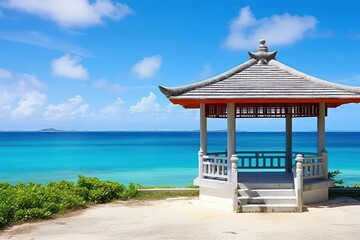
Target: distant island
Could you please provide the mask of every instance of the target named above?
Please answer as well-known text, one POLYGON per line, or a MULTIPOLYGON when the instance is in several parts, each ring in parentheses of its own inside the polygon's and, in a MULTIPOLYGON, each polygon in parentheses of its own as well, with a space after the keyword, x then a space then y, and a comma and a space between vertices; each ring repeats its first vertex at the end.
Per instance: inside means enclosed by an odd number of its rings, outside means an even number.
POLYGON ((37 130, 37 132, 63 132, 63 130, 59 130, 52 128, 43 128, 45 129, 37 130))

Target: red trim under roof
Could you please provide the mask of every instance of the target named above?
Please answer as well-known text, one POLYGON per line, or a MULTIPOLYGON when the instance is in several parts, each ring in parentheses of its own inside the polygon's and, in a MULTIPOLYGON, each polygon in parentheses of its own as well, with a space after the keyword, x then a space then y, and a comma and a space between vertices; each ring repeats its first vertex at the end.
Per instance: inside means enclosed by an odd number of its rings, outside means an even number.
POLYGON ((200 108, 200 103, 211 104, 225 104, 229 103, 242 104, 255 104, 259 105, 264 104, 264 105, 275 104, 293 104, 316 103, 326 103, 328 107, 335 108, 343 104, 354 103, 360 103, 360 98, 352 98, 340 99, 326 98, 292 99, 188 99, 170 98, 169 100, 174 104, 178 104, 183 106, 185 108, 200 108))

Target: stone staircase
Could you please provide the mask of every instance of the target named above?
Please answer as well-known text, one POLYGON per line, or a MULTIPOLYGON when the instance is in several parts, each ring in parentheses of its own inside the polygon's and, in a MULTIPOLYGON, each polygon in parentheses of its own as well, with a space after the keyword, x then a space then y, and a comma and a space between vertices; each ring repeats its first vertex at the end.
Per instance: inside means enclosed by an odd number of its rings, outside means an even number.
POLYGON ((254 183, 250 184, 244 183, 238 183, 238 212, 297 212, 296 197, 293 183, 254 183))

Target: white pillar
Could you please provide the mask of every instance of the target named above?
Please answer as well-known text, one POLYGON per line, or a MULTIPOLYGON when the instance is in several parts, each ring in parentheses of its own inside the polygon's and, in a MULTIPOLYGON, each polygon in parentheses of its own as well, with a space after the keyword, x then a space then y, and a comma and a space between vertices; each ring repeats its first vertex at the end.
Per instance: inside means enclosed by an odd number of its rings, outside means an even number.
POLYGON ((204 169, 203 162, 203 156, 206 155, 207 155, 207 120, 205 108, 205 104, 201 102, 200 107, 200 149, 198 155, 199 166, 198 167, 199 170, 198 175, 199 178, 203 178, 204 169))
POLYGON ((319 103, 319 113, 317 119, 317 135, 318 133, 317 142, 317 147, 318 155, 321 155, 322 151, 325 150, 325 118, 326 108, 325 103, 319 103))
POLYGON ((207 120, 205 108, 205 104, 203 103, 201 103, 200 106, 200 150, 204 153, 202 154, 207 155, 207 120))
MULTIPOLYGON (((227 146, 228 166, 228 181, 231 182, 232 180, 231 167, 231 163, 230 159, 233 154, 235 154, 235 131, 236 133, 235 124, 235 104, 233 103, 228 103, 227 106, 227 146)), ((237 179, 237 176, 233 176, 236 177, 237 179)))
POLYGON ((328 179, 328 153, 325 149, 322 153, 323 159, 323 179, 328 179))
MULTIPOLYGON (((232 178, 232 186, 234 195, 233 196, 233 209, 236 213, 238 210, 238 186, 237 177, 235 178, 236 177, 232 178)), ((233 154, 230 159, 231 160, 232 172, 232 176, 237 176, 238 170, 238 158, 236 154, 233 154)))
POLYGON ((204 155, 201 149, 200 149, 198 153, 198 165, 199 163, 198 170, 198 177, 200 178, 204 178, 204 172, 203 157, 204 155))
POLYGON ((291 172, 292 170, 292 117, 291 110, 292 112, 292 107, 288 107, 288 113, 286 116, 286 160, 285 164, 286 172, 291 172))
POLYGON ((299 212, 302 212, 303 202, 303 165, 304 159, 303 155, 299 154, 297 154, 296 159, 296 169, 295 179, 296 177, 294 184, 295 182, 295 190, 297 207, 299 212))

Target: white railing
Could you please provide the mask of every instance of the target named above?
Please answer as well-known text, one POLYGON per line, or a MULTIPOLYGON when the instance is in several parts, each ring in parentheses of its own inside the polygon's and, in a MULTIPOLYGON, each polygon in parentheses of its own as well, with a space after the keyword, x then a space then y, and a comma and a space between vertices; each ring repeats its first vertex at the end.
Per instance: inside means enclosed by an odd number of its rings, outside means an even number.
MULTIPOLYGON (((286 159, 286 151, 237 151, 236 154, 238 159, 237 164, 237 169, 285 169, 286 159)), ((230 161, 228 156, 226 156, 226 152, 213 152, 206 155, 199 151, 199 176, 202 177, 226 180, 229 178, 231 167, 230 161)), ((310 156, 315 154, 313 153, 301 153, 305 160, 302 162, 303 172, 303 179, 320 178, 326 178, 327 174, 327 154, 323 154, 319 156, 310 156)), ((295 159, 295 154, 293 153, 291 158, 295 159)))
POLYGON ((238 164, 238 168, 241 169, 280 169, 285 168, 286 156, 286 152, 280 151, 269 151, 255 152, 245 151, 247 152, 241 151, 243 152, 236 152, 238 156, 239 159, 238 164))
POLYGON ((320 156, 306 156, 305 158, 303 154, 297 154, 295 159, 296 163, 294 166, 294 172, 293 170, 294 177, 294 181, 296 196, 297 207, 299 212, 302 212, 303 202, 303 190, 304 180, 307 179, 318 178, 327 179, 328 165, 328 154, 325 149, 320 156))
MULTIPOLYGON (((286 164, 286 151, 237 151, 236 154, 239 160, 238 163, 238 169, 284 169, 286 164)), ((207 154, 210 156, 217 156, 215 157, 221 156, 226 157, 226 152, 212 152, 207 154)), ((315 155, 314 153, 306 152, 301 152, 302 155, 306 157, 315 155)), ((292 152, 292 158, 294 162, 297 153, 292 152)))
POLYGON ((204 155, 202 158, 203 171, 202 175, 205 177, 210 178, 214 178, 223 180, 227 180, 228 178, 228 158, 226 157, 213 156, 204 155))
POLYGON ((324 156, 322 155, 320 156, 314 156, 304 157, 303 160, 303 179, 320 178, 324 177, 325 174, 327 174, 327 172, 325 172, 324 160, 324 156))

